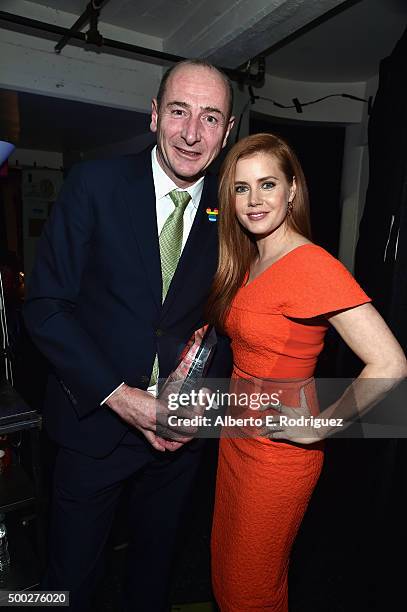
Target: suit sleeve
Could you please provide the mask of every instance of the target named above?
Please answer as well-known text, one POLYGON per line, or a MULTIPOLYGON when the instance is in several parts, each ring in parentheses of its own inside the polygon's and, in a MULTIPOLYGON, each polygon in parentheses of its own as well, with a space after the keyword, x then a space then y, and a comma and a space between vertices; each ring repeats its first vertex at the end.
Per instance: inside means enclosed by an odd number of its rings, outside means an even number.
POLYGON ((80 290, 82 276, 89 256, 94 224, 94 215, 91 198, 87 190, 82 164, 73 168, 65 182, 61 193, 41 238, 24 308, 24 316, 27 327, 34 341, 49 361, 57 376, 72 402, 79 417, 83 417, 97 409, 102 400, 124 381, 102 349, 80 324, 75 316, 76 303, 80 290))

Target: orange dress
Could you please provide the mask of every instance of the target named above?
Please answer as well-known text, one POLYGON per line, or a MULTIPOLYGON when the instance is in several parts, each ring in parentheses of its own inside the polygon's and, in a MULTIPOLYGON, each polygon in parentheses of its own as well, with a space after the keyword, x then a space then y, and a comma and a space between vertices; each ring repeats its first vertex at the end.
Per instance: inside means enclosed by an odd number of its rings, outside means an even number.
MULTIPOLYGON (((302 446, 264 438, 221 438, 220 446, 212 540, 212 568, 214 592, 221 612, 240 612, 256 611, 288 612, 287 574, 291 548, 321 470, 323 461, 323 447, 321 443, 302 446)), ((296 248, 284 256, 237 293, 227 319, 226 330, 231 339, 234 362, 233 382, 243 379, 250 383, 265 379, 303 380, 312 377, 328 324, 324 315, 371 301, 343 265, 322 248, 311 243, 296 248)), ((300 394, 296 393, 298 404, 292 403, 292 398, 283 404, 298 406, 300 394)), ((298 389, 298 384, 294 382, 290 386, 298 389)))

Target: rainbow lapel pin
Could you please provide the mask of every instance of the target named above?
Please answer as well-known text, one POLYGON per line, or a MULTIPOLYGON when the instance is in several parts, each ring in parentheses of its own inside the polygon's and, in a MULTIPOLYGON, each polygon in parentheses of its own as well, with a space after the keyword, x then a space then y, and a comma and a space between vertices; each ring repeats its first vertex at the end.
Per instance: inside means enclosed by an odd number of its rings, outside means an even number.
POLYGON ((208 220, 212 222, 216 222, 217 221, 217 217, 219 213, 218 209, 216 208, 214 209, 208 208, 207 207, 206 212, 208 216, 208 220))

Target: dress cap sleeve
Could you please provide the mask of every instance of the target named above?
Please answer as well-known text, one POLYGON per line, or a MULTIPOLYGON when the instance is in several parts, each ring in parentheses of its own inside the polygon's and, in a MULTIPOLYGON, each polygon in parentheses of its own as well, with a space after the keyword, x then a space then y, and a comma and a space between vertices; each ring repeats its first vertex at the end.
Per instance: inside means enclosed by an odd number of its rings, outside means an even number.
POLYGON ((344 265, 325 250, 319 246, 310 244, 296 249, 288 260, 284 271, 286 286, 285 296, 287 296, 282 305, 283 314, 295 318, 311 318, 337 311, 348 309, 372 301, 363 290, 344 265))

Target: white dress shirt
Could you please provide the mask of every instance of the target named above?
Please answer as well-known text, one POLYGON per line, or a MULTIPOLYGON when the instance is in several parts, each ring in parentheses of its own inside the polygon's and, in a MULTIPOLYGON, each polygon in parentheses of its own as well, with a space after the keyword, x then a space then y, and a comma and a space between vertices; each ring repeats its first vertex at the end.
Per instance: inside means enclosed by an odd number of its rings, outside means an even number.
MULTIPOLYGON (((192 198, 185 209, 183 217, 183 230, 182 251, 186 243, 198 209, 202 193, 204 181, 204 177, 202 177, 192 185, 185 189, 179 188, 164 171, 159 164, 157 157, 157 147, 155 146, 152 151, 151 155, 153 179, 155 192, 155 199, 157 223, 157 231, 159 235, 166 220, 176 207, 168 194, 173 190, 187 191, 192 198)), ((123 382, 106 397, 101 403, 101 405, 107 401, 115 391, 125 383, 123 382)), ((156 396, 157 385, 153 385, 146 390, 156 396)))
POLYGON ((202 177, 196 182, 188 188, 184 189, 177 187, 170 177, 164 171, 159 164, 157 158, 157 146, 152 151, 152 169, 156 201, 157 229, 159 235, 166 220, 176 207, 168 194, 173 190, 184 191, 188 192, 191 197, 190 201, 185 209, 183 219, 183 233, 182 250, 187 240, 198 208, 202 193, 204 177, 202 177))

